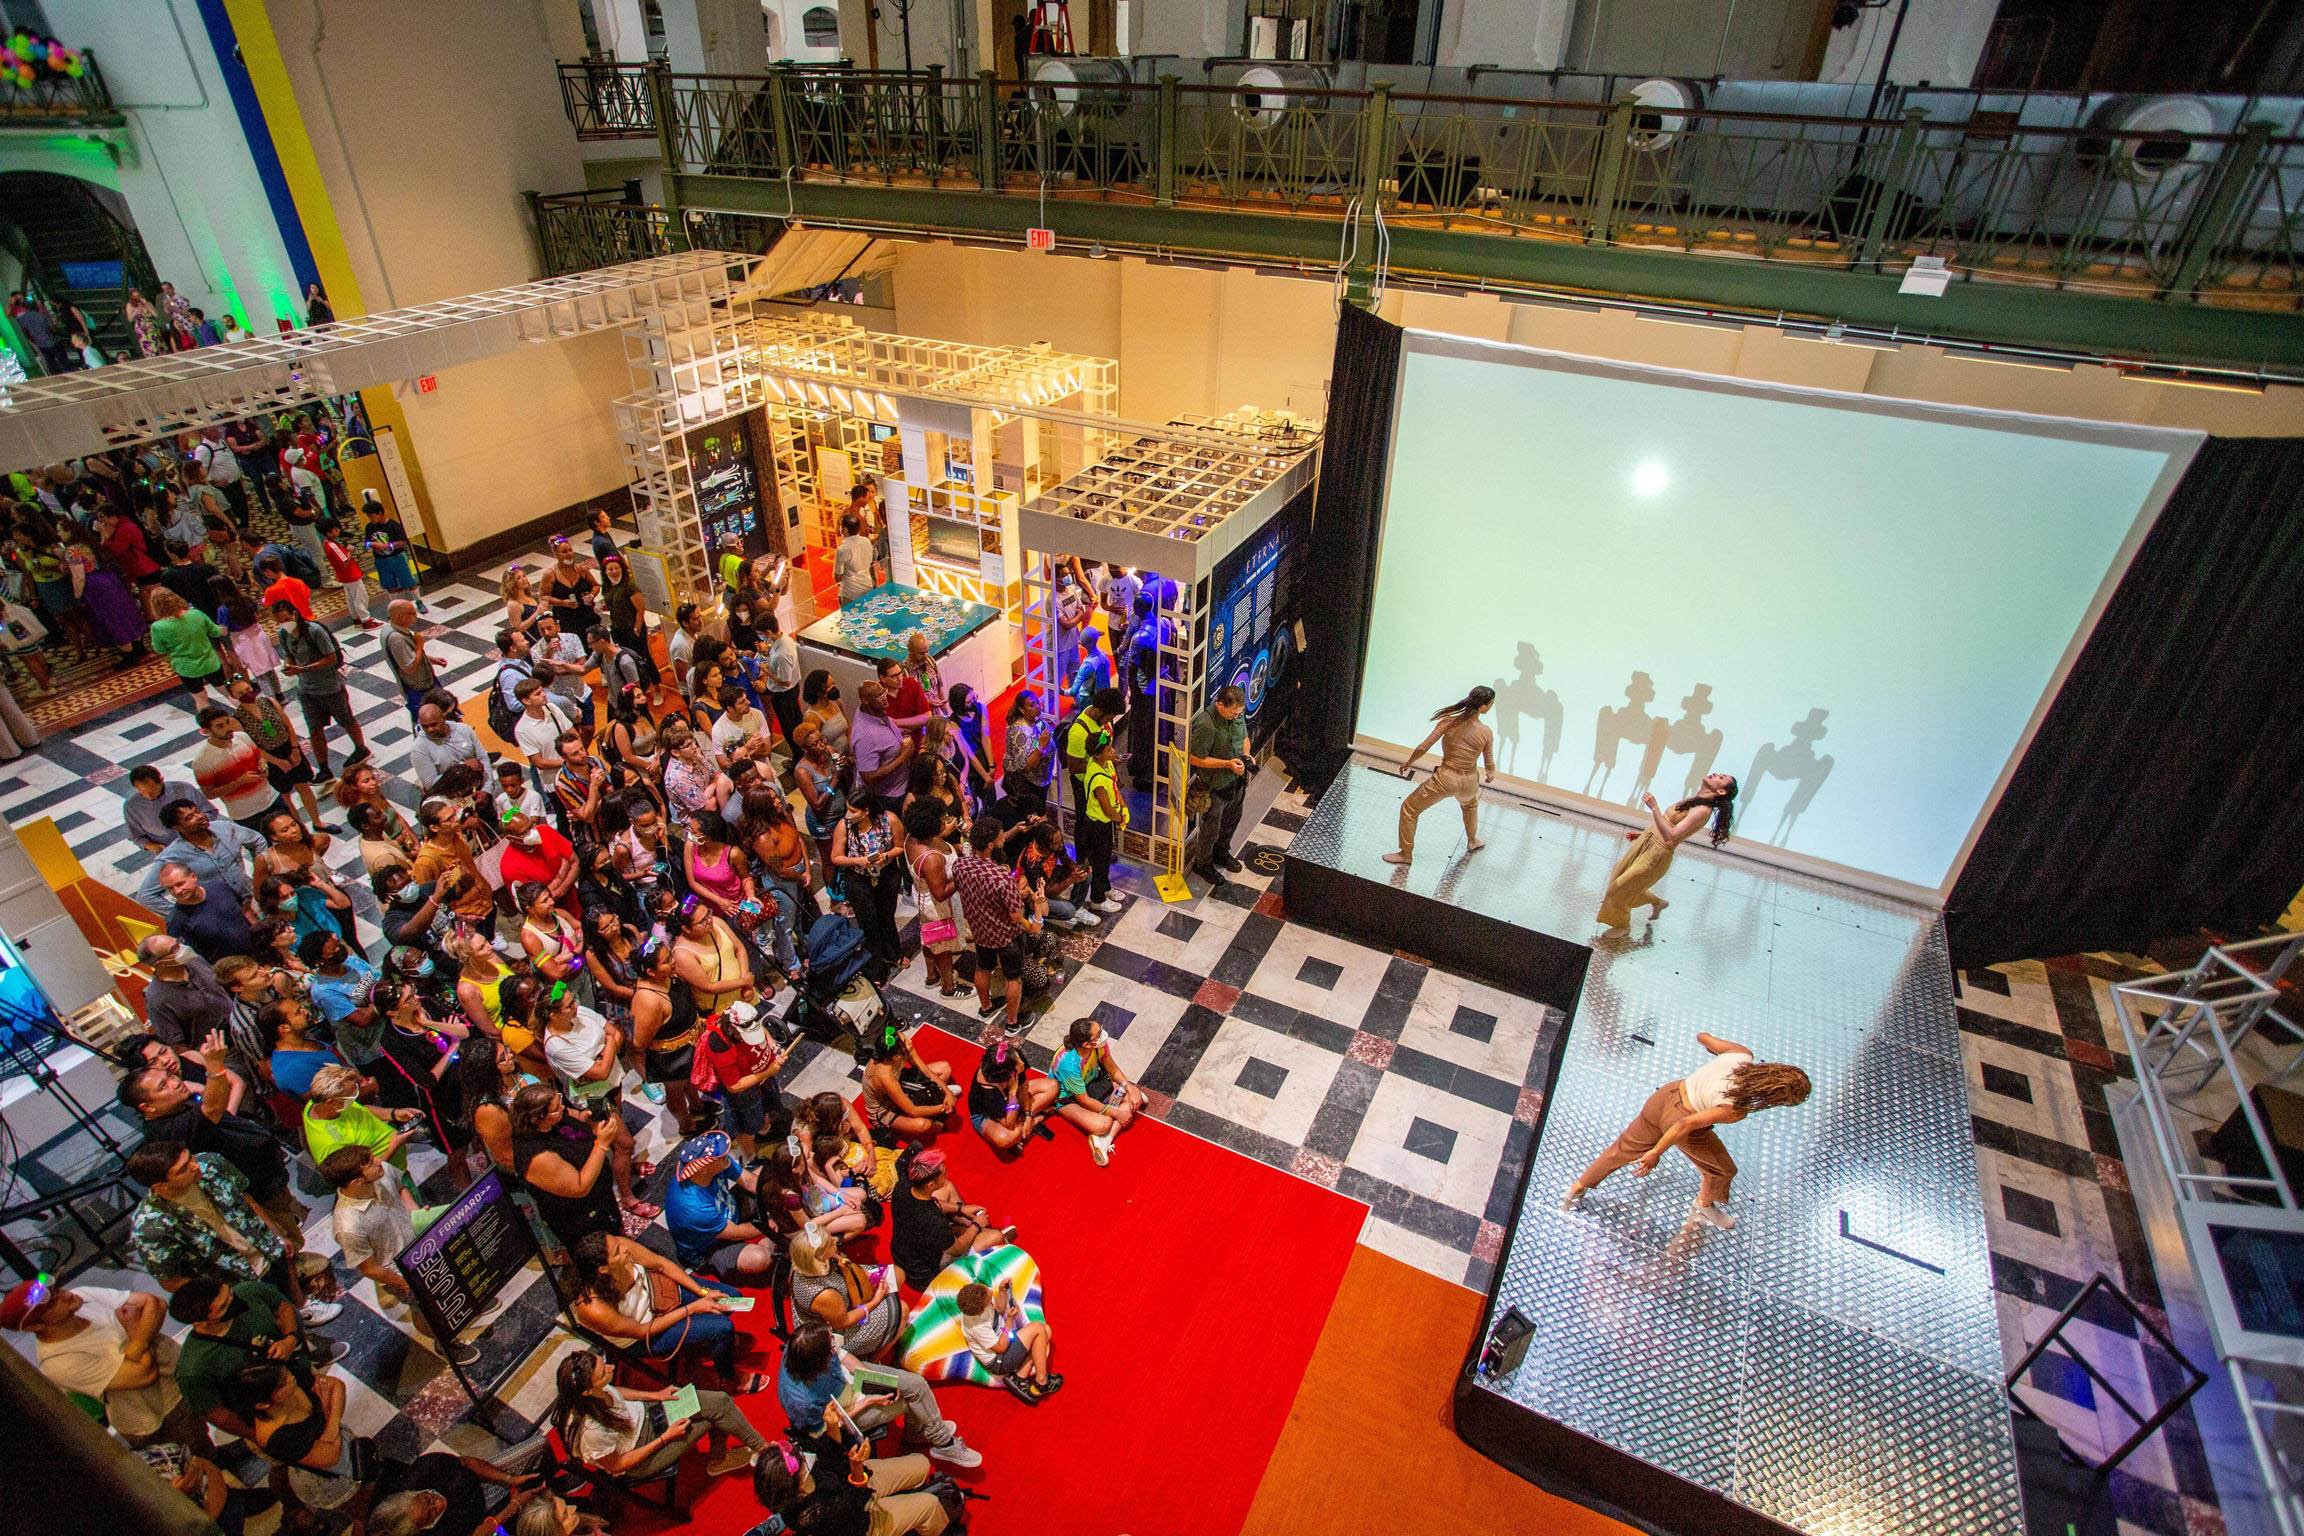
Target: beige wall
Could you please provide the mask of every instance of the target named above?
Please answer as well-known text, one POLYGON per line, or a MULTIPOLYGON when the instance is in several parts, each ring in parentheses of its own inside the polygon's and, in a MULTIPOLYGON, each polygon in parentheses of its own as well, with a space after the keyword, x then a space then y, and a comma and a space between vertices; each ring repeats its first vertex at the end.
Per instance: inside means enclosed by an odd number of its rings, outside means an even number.
MULTIPOLYGON (((540 277, 535 235, 522 193, 581 188, 586 180, 578 146, 562 115, 544 8, 452 0, 400 0, 385 6, 335 0, 269 0, 268 8, 367 311, 422 304, 540 277)), ((434 395, 418 395, 411 380, 395 388, 443 537, 451 549, 623 484, 625 475, 607 412, 608 402, 629 388, 618 343, 610 338, 582 344, 546 344, 450 370, 434 395)))
MULTIPOLYGON (((939 244, 903 245, 895 269, 895 329, 902 333, 981 343, 1049 342, 1059 349, 1119 359, 1122 414, 1138 421, 1251 404, 1322 416, 1333 347, 1335 290, 1324 279, 1157 265, 1132 258, 1101 260, 939 244)), ((2249 394, 2123 379, 2107 366, 2052 369, 1969 359, 1923 345, 1890 350, 1790 336, 1774 327, 1690 324, 1643 318, 1630 311, 1514 303, 1492 296, 1394 291, 1381 305, 1385 318, 1406 326, 1681 369, 1853 392, 2082 418, 2200 429, 2221 435, 2304 435, 2304 389, 2280 388, 2249 394)))

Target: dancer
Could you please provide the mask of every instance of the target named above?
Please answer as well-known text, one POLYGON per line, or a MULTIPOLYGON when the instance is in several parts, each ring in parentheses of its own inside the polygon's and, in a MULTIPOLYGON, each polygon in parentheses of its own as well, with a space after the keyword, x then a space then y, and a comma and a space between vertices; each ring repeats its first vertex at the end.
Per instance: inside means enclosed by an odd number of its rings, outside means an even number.
POLYGON ((1597 916, 1611 935, 1627 930, 1634 907, 1651 907, 1651 924, 1669 904, 1667 900, 1650 894, 1670 867, 1675 849, 1710 818, 1710 844, 1717 849, 1729 836, 1738 784, 1732 776, 1715 772, 1701 780, 1702 793, 1678 801, 1666 813, 1651 794, 1642 794, 1642 803, 1649 813, 1652 826, 1626 834, 1633 844, 1614 865, 1597 916))
POLYGON ((1786 1064, 1757 1062, 1748 1047, 1700 1031, 1695 1039, 1712 1054, 1712 1059, 1684 1078, 1662 1085, 1649 1096, 1638 1115, 1569 1187, 1562 1200, 1562 1210, 1572 1210, 1588 1192, 1616 1170, 1632 1163, 1639 1178, 1652 1174, 1665 1150, 1677 1146, 1702 1172, 1702 1182, 1690 1217, 1727 1231, 1736 1221, 1724 1208, 1737 1167, 1713 1127, 1739 1121, 1755 1110, 1800 1104, 1811 1094, 1811 1082, 1801 1069, 1786 1064))
POLYGON ((1401 777, 1411 777, 1415 761, 1437 742, 1442 744, 1441 760, 1427 781, 1408 795, 1398 816, 1399 850, 1382 856, 1387 863, 1407 867, 1412 861, 1415 827, 1422 813, 1446 795, 1453 795, 1461 806, 1469 853, 1485 846, 1477 834, 1477 798, 1481 782, 1494 782, 1493 732, 1480 718, 1495 704, 1495 690, 1477 685, 1460 700, 1434 713, 1435 727, 1401 764, 1401 777))

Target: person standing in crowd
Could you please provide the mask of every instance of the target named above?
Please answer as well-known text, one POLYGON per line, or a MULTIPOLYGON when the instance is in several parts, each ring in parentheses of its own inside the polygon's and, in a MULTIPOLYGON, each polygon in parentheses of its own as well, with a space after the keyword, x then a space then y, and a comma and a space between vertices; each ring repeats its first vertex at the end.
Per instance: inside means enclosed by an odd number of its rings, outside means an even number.
POLYGON ((1248 756, 1244 690, 1228 684, 1190 721, 1187 734, 1187 761, 1190 772, 1189 801, 1206 796, 1194 825, 1188 865, 1209 882, 1212 892, 1228 885, 1225 874, 1242 868, 1231 847, 1240 820, 1251 763, 1248 756))
POLYGON ((417 731, 410 748, 410 771, 420 794, 429 794, 444 773, 458 766, 469 767, 476 776, 486 772, 486 756, 473 729, 460 719, 452 719, 438 703, 420 702, 415 711, 417 731))
POLYGON ((875 565, 873 541, 864 534, 861 520, 854 511, 842 515, 840 526, 842 537, 834 549, 833 564, 839 604, 845 605, 873 589, 879 580, 875 565))
POLYGON ((369 760, 371 753, 351 701, 341 645, 325 627, 312 623, 288 605, 275 603, 273 611, 277 622, 284 669, 294 680, 319 779, 324 783, 336 777, 329 763, 327 727, 332 722, 343 727, 349 740, 348 766, 369 760))
POLYGON ((154 619, 148 638, 153 649, 167 659, 182 688, 190 695, 196 708, 204 712, 215 706, 207 689, 219 683, 227 667, 217 643, 225 639, 224 632, 206 612, 192 612, 183 598, 171 590, 154 594, 150 603, 154 619))
POLYGON ((307 285, 305 299, 307 310, 307 325, 314 328, 332 324, 336 317, 319 283, 314 282, 307 285))
POLYGON ((1122 833, 1128 824, 1130 813, 1117 781, 1117 742, 1108 730, 1098 739, 1085 764, 1082 780, 1081 820, 1075 826, 1077 848, 1091 875, 1086 896, 1088 905, 1106 914, 1124 909, 1125 900, 1110 889, 1110 874, 1122 833))
POLYGON ((430 654, 417 627, 418 605, 402 597, 391 602, 387 610, 389 624, 382 638, 382 649, 388 668, 412 716, 420 718, 425 699, 439 684, 439 660, 430 654))
POLYGON ((204 740, 188 765, 203 793, 222 805, 227 815, 247 829, 260 833, 273 811, 290 809, 269 775, 267 755, 243 729, 239 716, 230 708, 213 706, 201 709, 197 716, 204 740))
POLYGON ((952 878, 975 950, 974 980, 982 1019, 1003 1013, 1002 1028, 1011 1035, 1018 1033, 1026 933, 1034 926, 1026 916, 1022 883, 1015 871, 991 856, 1005 833, 999 820, 984 815, 970 827, 970 852, 953 863, 952 878), (1004 994, 996 1000, 990 985, 995 971, 1004 978, 1004 994))
POLYGON ((212 1033, 219 1036, 231 1026, 232 996, 215 980, 211 966, 181 941, 163 933, 149 935, 138 942, 137 958, 150 969, 151 979, 145 986, 146 1020, 153 1036, 192 1061, 200 1061, 200 1048, 212 1033))
POLYGON ((147 764, 129 770, 130 793, 123 802, 124 822, 132 840, 147 853, 160 855, 176 836, 163 816, 170 804, 180 800, 212 815, 215 808, 190 780, 167 780, 158 767, 147 764))
POLYGON ((1712 1058, 1686 1077, 1664 1084, 1649 1096, 1639 1114, 1566 1190, 1561 1209, 1570 1210, 1613 1172, 1629 1164, 1643 1178, 1654 1172, 1664 1152, 1677 1146, 1703 1175, 1689 1218, 1726 1231, 1736 1224, 1726 1205, 1737 1167, 1714 1127, 1738 1122, 1757 1110, 1801 1104, 1810 1096, 1811 1082, 1801 1069, 1784 1064, 1758 1062, 1749 1047, 1699 1031, 1696 1039, 1712 1058))
POLYGON ((1027 690, 1017 697, 1009 715, 1003 761, 1002 791, 1018 818, 1046 813, 1055 766, 1055 755, 1038 696, 1027 690))
POLYGON ((370 614, 365 572, 338 523, 331 518, 322 520, 319 529, 326 566, 345 602, 348 616, 364 630, 374 630, 381 626, 370 614))
POLYGON ((262 1279, 290 1298, 307 1326, 320 1328, 340 1314, 340 1304, 305 1297, 298 1217, 283 1222, 253 1200, 246 1178, 222 1155, 192 1152, 179 1142, 150 1138, 127 1160, 126 1174, 148 1191, 130 1218, 130 1245, 139 1265, 170 1292, 200 1273, 233 1280, 262 1279))
POLYGON ((163 860, 154 872, 155 879, 168 898, 165 920, 167 934, 181 939, 214 966, 227 957, 254 953, 258 946, 254 901, 220 880, 203 881, 182 864, 163 860))
POLYGON ((411 1307, 412 1289, 393 1263, 440 1212, 420 1209, 403 1173, 366 1146, 343 1146, 323 1156, 320 1174, 337 1193, 330 1223, 344 1263, 373 1283, 378 1298, 397 1310, 406 1308, 417 1328, 427 1336, 433 1349, 455 1365, 472 1366, 481 1359, 478 1345, 461 1339, 436 1337, 422 1310, 411 1307))
POLYGON ((888 715, 886 694, 878 681, 868 681, 858 686, 857 715, 850 727, 854 785, 852 799, 883 802, 892 807, 900 804, 906 791, 910 762, 917 746, 888 715))
POLYGON ((1493 782, 1495 770, 1492 730, 1480 719, 1494 704, 1495 690, 1479 685, 1458 701, 1433 713, 1434 728, 1400 765, 1401 777, 1411 778, 1415 761, 1437 742, 1442 746, 1442 759, 1428 780, 1405 799, 1399 814, 1397 851, 1383 855, 1384 862, 1405 867, 1412 862, 1415 826, 1422 813, 1445 796, 1454 796, 1461 806, 1468 853, 1484 847, 1477 830, 1478 792, 1482 781, 1493 782))
POLYGON ((1649 814, 1650 826, 1625 834, 1632 844, 1613 866, 1597 916, 1607 934, 1620 934, 1628 928, 1633 910, 1644 905, 1651 908, 1651 925, 1670 903, 1653 894, 1653 888, 1669 870, 1677 847, 1710 820, 1710 844, 1716 849, 1724 844, 1730 833, 1738 784, 1730 774, 1712 773, 1701 781, 1699 794, 1679 800, 1666 812, 1651 794, 1643 793, 1641 802, 1649 814))

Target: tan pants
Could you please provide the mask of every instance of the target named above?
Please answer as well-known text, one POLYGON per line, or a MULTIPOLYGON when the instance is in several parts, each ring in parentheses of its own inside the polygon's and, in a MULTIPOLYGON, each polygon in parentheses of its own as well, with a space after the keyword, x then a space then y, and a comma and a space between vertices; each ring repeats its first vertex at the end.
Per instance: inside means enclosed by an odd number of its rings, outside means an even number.
POLYGON ((1404 801, 1399 814, 1398 831, 1398 847, 1402 854, 1412 856, 1416 824, 1422 813, 1443 799, 1452 796, 1460 802, 1467 841, 1477 840, 1478 781, 1476 775, 1466 783, 1459 783, 1443 771, 1438 771, 1415 788, 1404 801))
POLYGON ((865 1464, 873 1497, 868 1509, 868 1536, 940 1536, 949 1522, 942 1504, 932 1493, 912 1492, 928 1480, 932 1470, 927 1455, 914 1453, 892 1458, 868 1460, 865 1464))
POLYGON ((1609 928, 1628 926, 1633 909, 1652 901, 1652 888, 1671 867, 1674 851, 1651 827, 1642 831, 1615 863, 1596 918, 1609 928))
MULTIPOLYGON (((1690 1115, 1678 1080, 1663 1085, 1648 1097, 1640 1112, 1607 1149, 1600 1154, 1577 1180, 1578 1187, 1589 1191, 1615 1171, 1633 1163, 1654 1147, 1673 1126, 1690 1115)), ((1675 1144, 1703 1174, 1698 1200, 1701 1204, 1725 1205, 1737 1166, 1715 1130, 1707 1126, 1681 1137, 1675 1144)))

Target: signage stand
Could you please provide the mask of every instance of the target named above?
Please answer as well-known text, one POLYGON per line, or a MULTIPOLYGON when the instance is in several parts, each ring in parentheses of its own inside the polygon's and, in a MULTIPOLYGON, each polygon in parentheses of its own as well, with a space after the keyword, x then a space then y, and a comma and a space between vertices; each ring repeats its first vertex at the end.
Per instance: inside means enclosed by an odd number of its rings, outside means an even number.
MULTIPOLYGON (((455 1199, 449 1208, 394 1261, 436 1340, 446 1344, 488 1309, 512 1279, 532 1260, 541 1265, 564 1322, 575 1328, 559 1268, 567 1257, 523 1191, 507 1188, 499 1171, 491 1168, 455 1199)), ((502 1408, 494 1392, 510 1369, 504 1366, 478 1384, 452 1357, 448 1365, 476 1408, 502 1408)))

